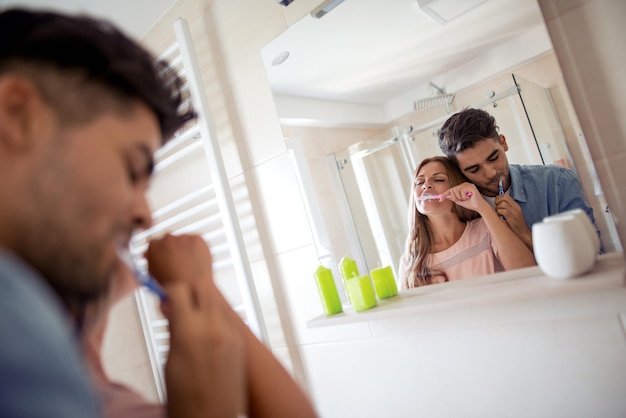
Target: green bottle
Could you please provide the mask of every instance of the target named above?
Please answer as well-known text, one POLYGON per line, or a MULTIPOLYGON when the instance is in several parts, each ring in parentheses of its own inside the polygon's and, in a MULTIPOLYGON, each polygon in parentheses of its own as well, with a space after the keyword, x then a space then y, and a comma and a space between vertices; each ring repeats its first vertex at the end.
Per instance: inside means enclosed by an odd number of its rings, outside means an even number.
POLYGON ((326 315, 330 316, 331 315, 342 312, 342 306, 331 270, 320 265, 314 275, 315 280, 323 307, 326 315))
POLYGON ((358 267, 357 266, 356 261, 348 257, 344 256, 340 261, 338 266, 347 299, 351 304, 350 294, 347 289, 347 279, 354 277, 359 277, 358 267))
POLYGON ((390 265, 386 267, 371 270, 370 273, 374 286, 377 295, 379 299, 383 299, 391 297, 397 295, 397 285, 390 265))
POLYGON ((358 268, 355 260, 351 259, 345 256, 340 260, 339 266, 339 270, 341 274, 343 279, 351 278, 352 277, 359 276, 358 268))
POLYGON ((377 306, 377 302, 372 282, 368 275, 360 277, 351 277, 346 280, 348 294, 352 305, 355 311, 358 312, 372 308, 377 306))

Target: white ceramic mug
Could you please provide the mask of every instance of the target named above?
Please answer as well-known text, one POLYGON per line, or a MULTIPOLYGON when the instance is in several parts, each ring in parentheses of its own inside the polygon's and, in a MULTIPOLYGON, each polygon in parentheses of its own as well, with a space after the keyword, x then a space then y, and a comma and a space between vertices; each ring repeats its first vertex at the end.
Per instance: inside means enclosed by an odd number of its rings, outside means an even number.
POLYGON ((600 243, 594 227, 587 215, 581 210, 573 210, 545 218, 543 222, 534 224, 532 229, 534 253, 537 263, 544 273, 550 277, 562 279, 576 277, 589 271, 594 265, 598 255, 600 243))
POLYGON ((598 254, 600 250, 600 240, 597 232, 593 224, 586 213, 581 209, 573 209, 559 214, 544 218, 543 222, 551 222, 556 221, 560 219, 572 217, 576 218, 576 222, 580 223, 584 228, 590 240, 592 240, 596 249, 596 253, 598 254))

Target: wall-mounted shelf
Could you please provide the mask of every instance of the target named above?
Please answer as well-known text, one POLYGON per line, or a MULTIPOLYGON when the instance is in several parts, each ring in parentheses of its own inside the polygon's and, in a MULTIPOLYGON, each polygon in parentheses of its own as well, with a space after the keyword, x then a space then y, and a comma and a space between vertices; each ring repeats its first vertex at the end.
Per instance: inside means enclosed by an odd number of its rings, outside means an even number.
POLYGON ((599 256, 594 269, 588 274, 568 280, 559 280, 545 276, 538 266, 485 276, 401 291, 394 297, 380 301, 377 307, 357 313, 349 306, 344 306, 344 312, 329 317, 321 315, 307 322, 307 326, 311 328, 353 323, 386 321, 398 318, 421 317, 453 312, 506 306, 540 299, 551 298, 624 288, 626 273, 626 267, 623 253, 612 253, 599 256))

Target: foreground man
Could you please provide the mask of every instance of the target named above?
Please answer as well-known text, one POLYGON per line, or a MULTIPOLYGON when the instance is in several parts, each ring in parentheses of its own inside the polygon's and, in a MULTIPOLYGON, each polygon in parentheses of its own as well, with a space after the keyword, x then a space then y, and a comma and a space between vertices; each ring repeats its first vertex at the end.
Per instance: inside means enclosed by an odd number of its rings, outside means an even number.
MULTIPOLYGON (((69 318, 79 318, 82 307, 107 295, 113 277, 124 268, 117 255, 119 248, 127 245, 133 231, 150 226, 151 218, 145 195, 153 169, 153 154, 194 112, 180 110, 179 82, 165 83, 172 76, 145 51, 108 24, 83 17, 70 17, 57 14, 10 10, 0 14, 0 136, 0 333, 0 417, 92 417, 100 415, 99 399, 90 389, 69 318)), ((161 253, 162 264, 149 266, 169 292, 167 311, 171 328, 171 351, 166 368, 169 417, 249 416, 315 415, 308 400, 262 344, 252 337, 224 302, 211 280, 210 263, 196 239, 170 237, 150 251, 161 253), (269 381, 264 381, 250 359, 267 359, 269 381), (281 404, 273 391, 281 390, 292 399, 281 404), (182 263, 167 254, 181 254, 181 247, 188 252, 182 263)))

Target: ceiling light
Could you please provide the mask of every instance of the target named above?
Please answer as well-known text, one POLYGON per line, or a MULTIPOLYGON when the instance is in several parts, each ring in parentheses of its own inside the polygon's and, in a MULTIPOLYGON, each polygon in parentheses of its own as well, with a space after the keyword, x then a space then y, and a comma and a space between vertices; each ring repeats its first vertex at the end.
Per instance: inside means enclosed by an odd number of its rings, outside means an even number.
POLYGON ((285 62, 288 58, 290 54, 288 51, 284 51, 275 56, 271 63, 273 67, 274 66, 278 66, 285 62))
POLYGON ((326 0, 311 12, 311 16, 318 19, 322 17, 328 13, 333 9, 340 4, 344 2, 344 0, 326 0))
POLYGON ((457 18, 482 4, 488 0, 417 0, 420 9, 441 24, 445 24, 457 18))

